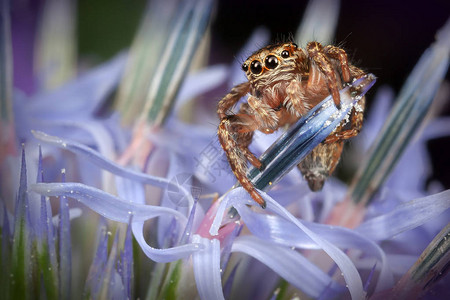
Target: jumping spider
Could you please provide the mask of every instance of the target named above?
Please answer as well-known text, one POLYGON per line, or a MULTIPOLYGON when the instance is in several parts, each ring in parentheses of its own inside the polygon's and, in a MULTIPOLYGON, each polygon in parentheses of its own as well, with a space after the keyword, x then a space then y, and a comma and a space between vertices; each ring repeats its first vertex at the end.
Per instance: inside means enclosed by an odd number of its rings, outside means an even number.
MULTIPOLYGON (((249 80, 236 86, 219 102, 217 111, 220 121, 218 136, 233 172, 243 188, 247 190, 254 200, 264 208, 265 202, 246 175, 248 161, 261 171, 264 167, 260 161, 248 148, 255 130, 268 134, 273 132, 282 127, 295 123, 302 116, 326 97, 331 94, 336 107, 340 108, 340 96, 339 91, 345 83, 365 75, 363 71, 348 63, 346 52, 342 49, 331 45, 323 47, 319 42, 309 42, 305 49, 300 48, 294 43, 286 43, 270 45, 255 52, 242 64, 242 68, 249 80), (246 103, 241 104, 238 114, 231 113, 231 109, 245 94, 249 95, 246 103)), ((363 97, 351 112, 351 128, 344 128, 345 121, 307 156, 298 166, 312 191, 317 191, 322 188, 325 180, 332 174, 338 163, 343 149, 343 141, 358 134, 362 125, 365 100, 363 97)))

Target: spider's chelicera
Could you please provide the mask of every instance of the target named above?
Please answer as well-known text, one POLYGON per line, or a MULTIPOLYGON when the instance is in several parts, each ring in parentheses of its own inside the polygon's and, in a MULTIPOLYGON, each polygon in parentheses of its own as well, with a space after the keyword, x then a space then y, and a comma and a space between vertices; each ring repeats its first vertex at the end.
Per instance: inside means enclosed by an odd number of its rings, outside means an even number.
MULTIPOLYGON (((270 45, 255 52, 242 64, 242 69, 246 74, 248 81, 236 86, 219 102, 217 111, 220 119, 218 134, 221 145, 225 152, 232 170, 239 182, 250 194, 256 202, 265 208, 265 202, 247 177, 247 161, 260 170, 264 167, 259 160, 248 148, 255 130, 268 134, 273 132, 280 128, 293 124, 302 116, 326 97, 331 94, 336 106, 340 108, 340 96, 339 91, 343 84, 366 75, 362 70, 348 63, 346 52, 342 49, 331 45, 323 47, 319 42, 310 42, 304 50, 293 43, 286 43, 270 45), (247 102, 242 104, 237 115, 230 110, 245 94, 248 94, 247 102)), ((338 163, 343 149, 343 141, 358 134, 362 125, 365 100, 363 97, 351 112, 351 128, 344 128, 345 120, 341 123, 339 127, 310 153, 298 166, 301 172, 308 183, 311 190, 316 191, 321 189, 326 179, 332 174, 338 163)))

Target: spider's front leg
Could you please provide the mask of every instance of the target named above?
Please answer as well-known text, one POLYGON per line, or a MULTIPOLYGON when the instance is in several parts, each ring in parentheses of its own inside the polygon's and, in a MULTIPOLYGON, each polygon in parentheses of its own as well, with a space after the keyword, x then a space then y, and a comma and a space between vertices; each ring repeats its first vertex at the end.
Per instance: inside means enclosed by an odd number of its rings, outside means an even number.
POLYGON ((253 132, 257 129, 257 123, 252 115, 241 114, 226 116, 221 120, 218 131, 218 135, 221 145, 225 152, 232 171, 242 186, 261 207, 265 208, 266 204, 264 200, 247 177, 247 160, 257 167, 261 168, 261 162, 248 150, 248 146, 251 142, 253 136, 253 132))
POLYGON ((229 110, 239 101, 239 99, 246 95, 250 90, 251 84, 248 82, 244 82, 232 88, 232 89, 218 104, 217 112, 220 120, 224 118, 229 114, 230 114, 229 110))
POLYGON ((306 48, 309 57, 312 63, 314 63, 325 77, 326 83, 329 91, 333 98, 335 104, 337 108, 340 108, 340 96, 339 92, 340 88, 340 80, 339 75, 334 68, 330 58, 338 60, 341 66, 342 78, 345 82, 350 82, 351 78, 351 74, 346 53, 343 49, 333 46, 329 46, 323 47, 319 42, 309 42, 306 48))

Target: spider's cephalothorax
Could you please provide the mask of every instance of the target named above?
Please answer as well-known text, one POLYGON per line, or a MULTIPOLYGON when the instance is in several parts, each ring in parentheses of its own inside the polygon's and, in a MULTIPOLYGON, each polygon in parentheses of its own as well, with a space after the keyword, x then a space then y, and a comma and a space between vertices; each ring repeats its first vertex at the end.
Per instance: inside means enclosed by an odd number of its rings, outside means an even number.
MULTIPOLYGON (((348 63, 345 51, 335 46, 323 46, 317 42, 310 42, 304 50, 293 43, 286 43, 267 46, 253 53, 242 65, 242 69, 246 74, 248 82, 237 85, 219 102, 217 111, 220 119, 220 123, 218 131, 219 140, 226 154, 232 170, 241 184, 250 194, 255 201, 264 207, 265 202, 255 188, 246 175, 248 161, 254 166, 261 169, 262 165, 258 158, 248 150, 255 129, 267 134, 273 132, 279 128, 293 123, 331 93, 335 106, 340 107, 340 98, 339 91, 345 83, 365 75, 363 71, 348 63), (245 94, 248 94, 247 103, 242 104, 237 114, 231 113, 231 109, 245 94)), ((316 191, 321 189, 326 179, 334 170, 340 158, 343 146, 343 141, 358 134, 362 125, 365 98, 362 98, 356 107, 351 111, 351 128, 344 130, 344 122, 322 143, 315 148, 298 166, 308 183, 311 190, 316 191)))

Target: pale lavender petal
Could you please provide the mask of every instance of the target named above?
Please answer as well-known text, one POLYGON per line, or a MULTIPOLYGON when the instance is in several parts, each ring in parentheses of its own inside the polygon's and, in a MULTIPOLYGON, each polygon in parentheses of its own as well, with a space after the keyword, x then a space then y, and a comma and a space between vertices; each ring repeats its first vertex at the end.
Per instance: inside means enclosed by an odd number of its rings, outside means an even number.
POLYGON ((160 249, 154 248, 147 244, 144 235, 144 222, 137 222, 133 221, 132 226, 133 235, 140 246, 143 252, 151 259, 157 262, 170 262, 189 257, 191 254, 195 253, 203 248, 202 246, 197 243, 192 243, 174 247, 170 248, 160 249))
POLYGON ((224 299, 221 279, 220 258, 220 242, 216 239, 210 240, 194 234, 193 238, 193 242, 203 245, 204 249, 195 253, 192 255, 193 267, 198 293, 201 299, 205 300, 214 299, 224 299))
POLYGON ((312 297, 318 297, 325 288, 330 284, 334 290, 340 290, 338 283, 333 283, 331 278, 325 273, 298 252, 288 247, 278 246, 270 242, 264 241, 253 236, 240 236, 234 242, 232 248, 232 252, 241 252, 253 257, 260 261, 273 270, 287 281, 307 294, 312 297))
POLYGON ((440 117, 429 122, 425 128, 421 137, 422 140, 426 140, 438 138, 445 136, 449 136, 450 134, 450 117, 440 117))
POLYGON ((232 289, 233 284, 235 279, 237 269, 239 265, 239 263, 236 263, 229 275, 225 283, 223 288, 223 292, 225 299, 231 299, 230 297, 232 289))
MULTIPOLYGON (((201 245, 191 243, 171 248, 161 249, 154 248, 147 244, 147 242, 144 237, 144 220, 137 220, 133 214, 132 231, 135 238, 144 253, 151 259, 157 262, 169 262, 188 257, 190 255, 194 252, 199 250, 201 245)), ((141 206, 145 206, 145 195, 141 185, 139 188, 139 183, 130 180, 123 180, 119 179, 117 187, 119 195, 126 198, 131 199, 133 204, 141 206)), ((160 207, 157 208, 162 208, 166 211, 172 212, 172 214, 164 214, 169 217, 177 216, 173 214, 179 214, 178 221, 180 221, 180 216, 184 218, 179 226, 186 226, 186 217, 182 214, 172 209, 160 207)), ((161 216, 165 216, 162 213, 161 216)))
POLYGON ((397 163, 391 174, 390 173, 383 188, 389 188, 403 198, 408 200, 420 197, 425 195, 424 182, 424 178, 428 177, 432 172, 430 159, 425 143, 414 142, 408 145, 404 153, 397 163), (411 162, 414 162, 414 172, 411 172, 411 162))
MULTIPOLYGON (((312 231, 300 222, 290 213, 283 207, 266 194, 262 192, 263 199, 267 201, 267 208, 271 211, 291 222, 302 231, 315 243, 331 257, 339 267, 346 282, 351 295, 353 299, 359 299, 363 298, 365 294, 361 278, 355 266, 348 257, 339 249, 328 241, 312 231)), ((222 216, 228 206, 235 206, 241 204, 255 204, 247 193, 241 188, 237 188, 228 193, 222 201, 217 211, 217 216, 222 216)), ((217 235, 217 231, 218 229, 216 220, 220 218, 216 216, 216 219, 213 223, 210 230, 210 235, 217 235)))
POLYGON ((232 244, 233 246, 234 241, 240 234, 244 225, 245 224, 241 224, 241 222, 235 222, 237 223, 232 232, 224 239, 222 243, 221 260, 221 269, 225 271, 231 254, 232 244))
POLYGON ((26 112, 24 116, 47 120, 54 119, 64 120, 83 119, 89 118, 102 104, 117 85, 121 75, 126 59, 126 54, 121 54, 102 65, 83 75, 78 79, 63 86, 55 91, 38 95, 33 98, 24 109, 26 112))
POLYGON ((380 241, 389 239, 405 231, 415 228, 436 217, 443 213, 450 217, 448 209, 450 206, 450 190, 446 190, 446 191, 433 195, 413 200, 397 207, 392 211, 383 215, 376 217, 365 222, 358 227, 356 231, 365 236, 375 241, 380 241))
POLYGON ((31 190, 42 195, 49 196, 63 196, 73 198, 79 201, 106 218, 119 222, 128 223, 130 215, 133 215, 133 221, 144 221, 156 217, 167 215, 175 216, 184 226, 187 220, 185 216, 177 211, 165 207, 137 204, 114 196, 96 188, 78 183, 41 183, 31 185, 31 190))
MULTIPOLYGON (((166 178, 173 184, 163 192, 159 205, 164 207, 171 208, 181 213, 186 216, 189 215, 190 202, 181 189, 182 187, 193 195, 197 187, 193 185, 193 175, 188 171, 192 170, 192 161, 188 159, 183 159, 176 154, 169 152, 169 164, 166 178)), ((171 218, 163 218, 158 218, 158 226, 157 233, 159 245, 164 245, 164 240, 167 236, 166 234, 173 221, 171 218)), ((173 235, 179 235, 182 233, 172 231, 173 235)))
POLYGON ((191 194, 183 187, 175 184, 169 180, 164 178, 153 176, 130 170, 119 165, 110 160, 106 159, 97 152, 86 146, 76 142, 62 139, 52 136, 46 134, 41 132, 33 131, 33 135, 38 139, 49 144, 59 147, 77 154, 87 159, 98 166, 104 169, 122 177, 163 188, 172 187, 181 191, 189 201, 190 205, 194 204, 194 200, 191 194))
POLYGON ((347 255, 338 248, 310 230, 300 222, 283 207, 267 195, 262 196, 268 203, 268 208, 276 213, 292 222, 303 231, 315 242, 333 259, 340 269, 349 289, 352 299, 361 299, 365 297, 365 294, 360 276, 355 266, 351 261, 347 255))
POLYGON ((175 107, 174 111, 177 112, 187 101, 199 96, 215 88, 224 82, 229 72, 229 68, 225 65, 215 65, 204 69, 192 74, 189 74, 182 83, 179 91, 175 101, 175 107))
MULTIPOLYGON (((113 134, 108 131, 105 125, 97 121, 86 120, 82 121, 59 120, 57 121, 48 122, 44 121, 39 123, 44 126, 39 129, 44 129, 57 134, 61 134, 65 136, 68 136, 67 132, 70 132, 70 137, 77 140, 79 142, 85 144, 92 144, 102 155, 111 160, 115 154, 115 146, 114 141, 116 133, 113 134)), ((38 129, 36 126, 34 129, 38 129)))
POLYGON ((386 86, 382 86, 377 90, 374 101, 369 113, 364 121, 364 125, 360 134, 355 138, 357 143, 363 149, 361 150, 367 151, 370 146, 374 141, 376 137, 380 131, 388 115, 391 108, 394 97, 394 93, 392 89, 386 86))
MULTIPOLYGON (((236 203, 235 207, 238 211, 242 219, 253 234, 262 239, 281 245, 306 249, 321 249, 308 235, 291 222, 277 215, 257 214, 241 203, 236 203)), ((343 249, 358 249, 364 252, 364 254, 373 256, 381 263, 381 269, 379 279, 377 282, 377 290, 381 290, 393 286, 394 280, 389 268, 384 252, 377 244, 363 236, 351 230, 344 228, 303 221, 298 220, 313 232, 324 239, 343 249)))

